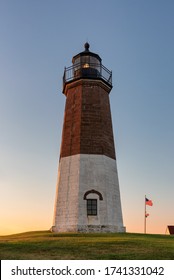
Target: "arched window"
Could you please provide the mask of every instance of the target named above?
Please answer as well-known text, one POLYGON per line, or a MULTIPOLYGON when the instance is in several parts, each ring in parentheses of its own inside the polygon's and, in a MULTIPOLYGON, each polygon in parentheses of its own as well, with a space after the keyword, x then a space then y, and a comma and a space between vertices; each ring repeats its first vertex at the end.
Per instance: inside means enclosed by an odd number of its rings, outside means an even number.
POLYGON ((90 194, 94 194, 98 195, 99 199, 99 200, 103 200, 103 197, 101 193, 93 189, 91 190, 90 190, 85 193, 83 198, 85 198, 83 199, 87 201, 86 207, 87 205, 87 216, 97 216, 98 209, 97 208, 97 202, 98 198, 97 200, 96 196, 93 196, 96 198, 91 198, 91 195, 88 199, 87 196, 90 194))
POLYGON ((97 199, 87 199, 87 216, 90 216, 88 215, 93 216, 97 216, 97 199))

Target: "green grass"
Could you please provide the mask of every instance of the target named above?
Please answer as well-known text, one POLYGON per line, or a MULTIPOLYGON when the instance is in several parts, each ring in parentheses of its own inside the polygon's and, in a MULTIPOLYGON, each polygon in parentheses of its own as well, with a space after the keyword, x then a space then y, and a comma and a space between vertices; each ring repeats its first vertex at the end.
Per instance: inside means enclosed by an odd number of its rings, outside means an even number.
POLYGON ((40 259, 77 260, 81 259, 84 260, 89 259, 94 260, 98 259, 99 260, 105 259, 110 260, 119 259, 123 260, 140 259, 161 259, 174 260, 174 236, 164 235, 151 235, 124 233, 102 233, 97 234, 67 233, 58 234, 47 231, 39 231, 35 232, 29 232, 6 236, 0 236, 0 259, 31 259, 42 260, 40 259))

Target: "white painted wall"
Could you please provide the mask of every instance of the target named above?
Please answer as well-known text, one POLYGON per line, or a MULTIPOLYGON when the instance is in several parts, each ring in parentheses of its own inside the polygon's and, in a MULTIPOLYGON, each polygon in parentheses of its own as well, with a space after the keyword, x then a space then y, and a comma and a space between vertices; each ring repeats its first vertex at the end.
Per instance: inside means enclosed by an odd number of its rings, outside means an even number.
POLYGON ((77 155, 73 156, 61 158, 59 166, 56 198, 55 205, 54 220, 52 230, 57 232, 80 231, 86 232, 90 231, 117 232, 121 232, 125 231, 123 224, 118 177, 116 165, 116 161, 104 155, 77 155), (88 194, 87 198, 93 198, 97 199, 98 211, 98 216, 87 216, 86 201, 84 198, 84 194, 90 190, 94 190, 99 192, 103 195, 103 200, 100 200, 98 195, 95 193, 88 194))

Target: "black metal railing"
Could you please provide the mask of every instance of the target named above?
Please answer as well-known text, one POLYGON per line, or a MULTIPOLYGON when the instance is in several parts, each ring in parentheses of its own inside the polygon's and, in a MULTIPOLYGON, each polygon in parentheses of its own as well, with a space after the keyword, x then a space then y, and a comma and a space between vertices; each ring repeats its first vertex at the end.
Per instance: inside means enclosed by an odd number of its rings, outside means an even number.
POLYGON ((65 83, 81 78, 82 78, 103 79, 105 82, 112 86, 112 71, 110 71, 104 66, 101 64, 88 63, 84 64, 75 64, 69 67, 65 68, 63 78, 63 89, 65 85, 65 83))

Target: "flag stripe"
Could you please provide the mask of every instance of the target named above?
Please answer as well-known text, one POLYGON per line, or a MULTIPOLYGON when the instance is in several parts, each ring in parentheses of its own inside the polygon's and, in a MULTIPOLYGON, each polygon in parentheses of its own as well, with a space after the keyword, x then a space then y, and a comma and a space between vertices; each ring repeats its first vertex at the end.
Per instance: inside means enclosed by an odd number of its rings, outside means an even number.
POLYGON ((146 205, 151 206, 153 206, 153 204, 152 200, 150 200, 146 198, 146 205))

